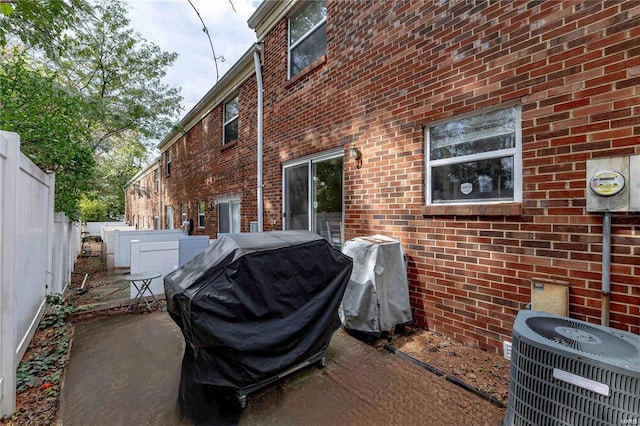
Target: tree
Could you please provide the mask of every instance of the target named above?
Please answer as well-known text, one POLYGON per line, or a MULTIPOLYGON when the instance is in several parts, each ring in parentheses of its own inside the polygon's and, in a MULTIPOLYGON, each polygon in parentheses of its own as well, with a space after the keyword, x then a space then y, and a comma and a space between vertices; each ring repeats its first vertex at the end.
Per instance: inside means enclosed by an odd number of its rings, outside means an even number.
POLYGON ((4 46, 12 39, 31 48, 37 48, 51 54, 55 50, 54 48, 65 32, 74 28, 79 21, 80 13, 90 11, 90 5, 84 0, 20 0, 10 1, 4 0, 0 5, 0 46, 4 46))
POLYGON ((122 139, 116 139, 111 145, 110 151, 101 155, 97 160, 96 171, 92 188, 91 195, 103 203, 108 218, 115 219, 124 212, 124 187, 129 181, 140 169, 141 165, 146 164, 148 157, 147 152, 144 146, 140 144, 134 144, 122 139))
POLYGON ((105 207, 103 203, 95 198, 93 199, 88 198, 86 195, 83 195, 80 200, 78 204, 81 217, 83 221, 88 222, 101 222, 107 220, 107 215, 105 207))
POLYGON ((180 113, 182 99, 177 88, 171 88, 161 82, 167 69, 176 60, 177 54, 164 52, 129 28, 126 8, 121 0, 102 1, 92 6, 84 0, 26 0, 12 4, 12 11, 0 10, 0 42, 6 46, 22 43, 22 66, 33 70, 26 76, 33 79, 46 78, 36 84, 21 81, 21 77, 7 64, 6 78, 12 77, 11 94, 15 99, 7 102, 2 98, 3 109, 0 126, 20 133, 26 151, 41 166, 59 172, 55 207, 75 217, 80 192, 102 199, 110 214, 124 213, 124 195, 122 186, 139 170, 151 141, 167 133, 180 113), (42 125, 57 136, 44 142, 34 125, 42 125), (128 152, 130 162, 127 166, 113 160, 119 151, 128 152), (38 104, 39 101, 58 114, 58 120, 48 121, 49 110, 38 104), (95 164, 100 164, 103 175, 90 179, 95 164), (6 109, 13 104, 24 113, 19 116, 6 109), (58 108, 52 99, 66 95, 58 108), (40 121, 31 114, 40 114, 40 121), (26 49, 31 59, 27 60, 26 49))
POLYGON ((51 58, 65 76, 65 84, 76 89, 86 97, 92 100, 89 115, 93 135, 92 148, 101 151, 108 151, 111 141, 124 134, 133 141, 155 139, 164 136, 174 123, 181 109, 179 90, 162 83, 166 70, 177 59, 177 54, 162 52, 157 46, 144 40, 141 35, 128 28, 129 21, 125 7, 121 1, 103 0, 95 6, 91 14, 87 14, 77 28, 62 40, 58 55, 51 58))
POLYGON ((55 207, 56 211, 64 211, 75 218, 76 204, 81 193, 87 190, 94 166, 93 152, 87 144, 89 134, 83 122, 83 110, 84 100, 68 90, 57 82, 56 74, 28 61, 23 50, 14 49, 10 54, 7 52, 0 63, 0 128, 19 133, 21 137, 21 151, 43 170, 53 170, 56 174, 56 192, 55 207))

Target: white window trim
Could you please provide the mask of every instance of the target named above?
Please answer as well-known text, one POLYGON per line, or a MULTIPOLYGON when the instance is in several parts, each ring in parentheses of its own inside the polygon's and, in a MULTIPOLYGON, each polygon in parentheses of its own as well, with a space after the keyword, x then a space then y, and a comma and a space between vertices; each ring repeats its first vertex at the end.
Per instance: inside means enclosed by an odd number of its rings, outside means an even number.
POLYGON ((223 134, 222 139, 223 145, 225 145, 231 142, 233 141, 226 142, 226 126, 235 120, 238 120, 239 116, 239 99, 237 95, 236 95, 232 97, 228 100, 229 101, 223 103, 223 134), (224 122, 224 118, 226 114, 226 109, 227 103, 228 105, 231 101, 235 100, 237 105, 238 105, 238 111, 236 115, 232 118, 224 122))
POLYGON ((522 112, 520 103, 509 103, 472 112, 430 123, 424 126, 425 140, 424 148, 425 160, 425 200, 427 206, 458 205, 482 205, 493 204, 518 203, 522 202, 522 185, 523 181, 522 170, 522 112), (431 168, 443 165, 461 163, 476 160, 481 160, 506 157, 513 155, 513 169, 514 179, 513 200, 502 200, 484 201, 478 200, 441 203, 432 203, 431 178, 431 168), (442 124, 488 113, 508 108, 515 108, 516 114, 515 132, 516 144, 514 148, 493 151, 437 160, 430 160, 430 135, 429 128, 442 124))
POLYGON ((291 19, 299 14, 302 10, 298 10, 289 17, 287 21, 288 27, 287 35, 288 55, 288 79, 295 77, 291 73, 291 63, 292 65, 291 56, 291 51, 300 44, 306 39, 316 30, 322 25, 326 23, 327 19, 326 16, 322 19, 303 35, 294 43, 290 45, 291 35, 291 30, 290 32, 291 24, 291 19))
POLYGON ((172 151, 168 150, 166 152, 166 172, 167 176, 170 176, 171 174, 171 164, 172 160, 171 156, 171 152, 172 151))

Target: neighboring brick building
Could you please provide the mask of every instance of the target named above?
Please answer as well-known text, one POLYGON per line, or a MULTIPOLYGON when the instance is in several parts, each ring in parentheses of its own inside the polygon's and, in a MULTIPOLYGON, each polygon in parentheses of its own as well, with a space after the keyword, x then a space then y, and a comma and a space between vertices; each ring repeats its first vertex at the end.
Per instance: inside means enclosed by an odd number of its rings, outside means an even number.
POLYGON ((218 232, 248 232, 256 216, 256 94, 254 61, 253 56, 255 45, 236 63, 187 115, 180 124, 179 129, 167 136, 159 145, 162 155, 162 180, 164 219, 164 228, 176 228, 182 226, 183 222, 193 221, 192 234, 216 236, 218 232))
POLYGON ((138 229, 161 229, 160 222, 162 214, 160 196, 160 158, 153 161, 131 179, 127 185, 125 192, 125 217, 128 223, 138 229))
MULTIPOLYGON (((399 239, 408 253, 411 303, 416 320, 431 329, 489 350, 500 350, 503 340, 509 340, 514 317, 531 299, 532 278, 567 282, 570 286, 570 317, 597 323, 601 322, 602 214, 586 212, 586 161, 592 158, 640 154, 640 7, 636 1, 606 2, 479 2, 475 1, 325 2, 264 1, 249 21, 263 49, 261 70, 264 84, 264 229, 308 228, 325 235, 327 222, 343 222, 345 238, 379 233, 399 239)), ((221 148, 223 95, 201 122, 197 112, 185 136, 165 138, 160 150, 172 152, 172 175, 164 179, 163 203, 172 205, 187 202, 190 216, 198 199, 215 206, 217 197, 240 199, 242 232, 256 219, 256 79, 248 74, 239 89, 239 141, 228 150, 221 148)), ((640 219, 637 214, 613 214, 610 319, 611 326, 640 334, 640 219)), ((217 234, 215 210, 206 210, 204 233, 217 234)))

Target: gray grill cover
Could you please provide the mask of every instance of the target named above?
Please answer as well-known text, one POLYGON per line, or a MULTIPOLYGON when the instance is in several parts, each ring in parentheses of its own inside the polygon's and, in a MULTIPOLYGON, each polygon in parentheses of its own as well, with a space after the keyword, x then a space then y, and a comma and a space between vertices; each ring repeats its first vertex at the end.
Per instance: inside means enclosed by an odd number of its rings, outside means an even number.
POLYGON ((344 326, 351 330, 379 335, 383 332, 393 332, 395 327, 412 321, 408 287, 406 255, 399 241, 380 235, 375 235, 368 237, 358 237, 346 242, 342 251, 353 259, 353 271, 340 308, 340 318, 344 326))

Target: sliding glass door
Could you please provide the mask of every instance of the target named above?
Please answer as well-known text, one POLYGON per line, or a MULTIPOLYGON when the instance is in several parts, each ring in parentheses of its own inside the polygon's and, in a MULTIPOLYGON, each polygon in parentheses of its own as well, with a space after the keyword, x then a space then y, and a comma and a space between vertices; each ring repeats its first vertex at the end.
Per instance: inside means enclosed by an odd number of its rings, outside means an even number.
POLYGON ((283 173, 283 211, 285 229, 306 229, 317 233, 332 242, 336 247, 341 246, 344 241, 343 233, 343 155, 341 150, 339 153, 312 158, 306 160, 285 165, 283 173))

